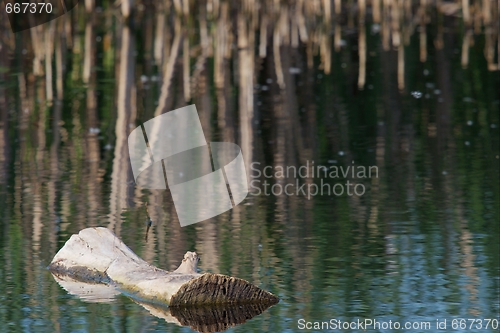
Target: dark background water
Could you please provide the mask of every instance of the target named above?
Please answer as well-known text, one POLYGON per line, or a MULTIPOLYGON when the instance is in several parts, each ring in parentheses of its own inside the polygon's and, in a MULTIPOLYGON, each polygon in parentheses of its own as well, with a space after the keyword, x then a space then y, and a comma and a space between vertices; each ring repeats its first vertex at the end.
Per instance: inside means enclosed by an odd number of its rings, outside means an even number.
MULTIPOLYGON (((127 22, 121 7, 105 2, 84 2, 67 15, 36 28, 13 35, 1 4, 0 18, 0 332, 192 331, 154 316, 124 295, 100 304, 70 295, 58 285, 45 267, 70 236, 85 227, 104 226, 113 230, 130 248, 147 261, 167 270, 177 267, 186 251, 196 251, 201 257, 200 270, 238 276, 280 296, 280 303, 231 332, 300 331, 299 320, 314 321, 373 319, 382 322, 430 322, 433 332, 437 321, 447 321, 447 331, 494 332, 491 326, 487 329, 451 327, 454 319, 500 319, 499 133, 498 6, 494 1, 472 2, 469 9, 450 2, 372 1, 344 2, 339 8, 336 1, 263 2, 258 1, 232 2, 209 0, 198 3, 178 1, 160 3, 138 0, 127 22), (249 168, 282 167, 319 166, 345 168, 377 167, 377 177, 304 177, 298 185, 345 185, 347 181, 365 186, 364 195, 266 195, 255 190, 236 208, 207 221, 181 228, 169 192, 136 188, 129 163, 127 137, 132 129, 157 115, 190 104, 196 104, 207 141, 232 141, 241 146, 251 179, 262 191, 264 183, 296 186, 296 178, 266 177, 249 168), (146 201, 154 223, 146 241, 146 201)), ((371 329, 367 331, 397 331, 389 329, 371 329)))

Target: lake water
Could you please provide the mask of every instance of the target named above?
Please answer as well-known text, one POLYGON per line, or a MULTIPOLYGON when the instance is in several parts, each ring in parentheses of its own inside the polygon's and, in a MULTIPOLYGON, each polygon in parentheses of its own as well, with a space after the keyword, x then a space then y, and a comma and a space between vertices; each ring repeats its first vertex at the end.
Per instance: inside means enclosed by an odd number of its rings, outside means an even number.
POLYGON ((118 9, 108 2, 86 15, 83 3, 62 18, 14 35, 2 9, 0 22, 0 332, 192 332, 192 328, 166 321, 123 294, 99 301, 71 295, 58 284, 46 267, 71 235, 86 227, 103 226, 112 229, 136 254, 162 269, 175 270, 186 251, 195 251, 201 256, 200 271, 237 276, 277 295, 282 301, 245 323, 229 328, 228 332, 264 332, 337 331, 362 332, 497 332, 500 318, 499 72, 498 67, 498 5, 487 0, 463 9, 449 2, 437 7, 420 2, 375 1, 365 9, 363 0, 337 8, 334 1, 298 1, 295 7, 287 3, 248 1, 243 5, 209 0, 183 8, 178 1, 157 4, 139 0, 129 24, 124 24, 118 9), (235 142, 241 147, 248 173, 251 192, 239 206, 209 220, 181 228, 170 191, 141 189, 135 185, 128 156, 127 135, 136 127, 159 114, 195 103, 207 141, 235 142), (147 233, 145 204, 154 223, 147 233), (358 320, 373 325, 357 327, 358 320))

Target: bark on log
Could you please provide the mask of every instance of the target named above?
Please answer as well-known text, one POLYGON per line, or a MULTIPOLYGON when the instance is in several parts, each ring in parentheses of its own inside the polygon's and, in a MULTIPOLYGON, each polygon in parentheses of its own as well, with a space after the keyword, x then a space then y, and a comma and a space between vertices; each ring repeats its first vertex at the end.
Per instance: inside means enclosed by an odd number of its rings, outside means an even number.
POLYGON ((275 304, 280 300, 274 295, 257 287, 245 280, 224 275, 207 273, 201 275, 197 271, 197 265, 199 258, 195 252, 187 252, 179 268, 172 272, 168 272, 151 265, 140 258, 121 241, 116 235, 106 228, 100 227, 84 229, 71 237, 55 256, 48 268, 55 275, 66 275, 74 279, 89 283, 101 283, 111 285, 123 292, 133 297, 155 303, 167 304, 171 307, 177 307, 197 305, 233 304, 258 303, 275 304))

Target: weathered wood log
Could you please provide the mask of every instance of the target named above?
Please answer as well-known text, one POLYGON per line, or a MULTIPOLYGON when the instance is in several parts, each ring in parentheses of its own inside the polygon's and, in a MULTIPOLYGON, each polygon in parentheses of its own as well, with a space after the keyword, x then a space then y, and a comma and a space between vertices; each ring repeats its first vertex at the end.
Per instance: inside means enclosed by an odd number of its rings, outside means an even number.
POLYGON ((199 258, 195 252, 187 252, 180 266, 174 272, 168 272, 151 265, 140 258, 121 241, 116 235, 106 228, 87 228, 72 236, 54 257, 48 268, 55 275, 65 275, 80 281, 90 283, 101 283, 111 285, 128 295, 138 299, 161 304, 167 304, 172 307, 200 305, 261 303, 274 304, 280 301, 276 296, 257 287, 245 280, 224 275, 207 273, 201 274, 197 272, 197 265, 199 258))

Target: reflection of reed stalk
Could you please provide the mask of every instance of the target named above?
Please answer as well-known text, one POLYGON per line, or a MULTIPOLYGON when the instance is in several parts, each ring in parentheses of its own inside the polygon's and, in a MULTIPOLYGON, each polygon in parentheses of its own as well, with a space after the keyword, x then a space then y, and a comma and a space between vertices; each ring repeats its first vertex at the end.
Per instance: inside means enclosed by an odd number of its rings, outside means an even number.
POLYGON ((60 0, 61 9, 62 8, 64 13, 67 13, 67 10, 64 0, 60 0))
POLYGON ((366 38, 365 15, 365 1, 361 0, 359 9, 359 36, 358 43, 359 65, 358 84, 358 88, 362 90, 365 84, 366 70, 366 38))

